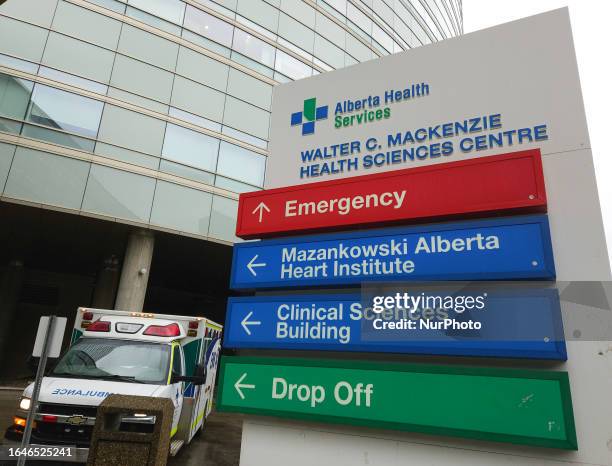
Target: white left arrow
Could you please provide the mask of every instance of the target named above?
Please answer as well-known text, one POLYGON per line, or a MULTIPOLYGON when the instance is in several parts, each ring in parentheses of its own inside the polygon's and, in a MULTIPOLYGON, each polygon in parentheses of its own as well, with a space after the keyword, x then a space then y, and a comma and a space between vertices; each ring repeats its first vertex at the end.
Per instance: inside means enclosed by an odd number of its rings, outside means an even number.
POLYGON ((255 270, 256 267, 264 267, 268 264, 262 262, 260 263, 256 263, 257 257, 258 259, 258 254, 256 254, 247 265, 248 270, 254 275, 252 276, 257 276, 257 274, 255 270))
POLYGON ((234 387, 243 401, 245 398, 244 393, 243 395, 242 389, 254 389, 256 385, 252 384, 242 384, 242 381, 246 378, 247 374, 246 372, 242 374, 242 375, 237 381, 234 386, 234 387))
POLYGON ((251 335, 251 332, 248 326, 255 325, 261 325, 261 321, 249 321, 248 319, 253 315, 253 311, 250 311, 241 322, 241 324, 243 328, 248 335, 251 335))
POLYGON ((268 212, 270 212, 270 210, 266 204, 263 201, 259 203, 259 204, 252 212, 252 214, 259 212, 259 223, 263 222, 262 221, 263 215, 264 210, 268 212))

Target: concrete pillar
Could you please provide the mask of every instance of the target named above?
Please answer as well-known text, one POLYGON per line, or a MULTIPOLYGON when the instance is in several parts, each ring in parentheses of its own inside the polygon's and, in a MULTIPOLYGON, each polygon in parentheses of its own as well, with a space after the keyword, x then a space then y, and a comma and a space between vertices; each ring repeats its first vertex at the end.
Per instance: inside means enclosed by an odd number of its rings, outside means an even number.
POLYGON ((0 282, 0 367, 6 367, 4 364, 8 341, 11 335, 11 328, 15 315, 25 275, 25 269, 22 261, 15 260, 10 263, 1 277, 0 282))
POLYGON ((111 257, 107 258, 98 273, 92 301, 92 308, 111 309, 114 307, 116 294, 119 281, 119 260, 114 254, 111 257))
POLYGON ((124 258, 122 268, 115 308, 119 310, 123 310, 141 312, 143 308, 147 287, 151 262, 154 248, 154 238, 153 233, 147 230, 140 230, 130 233, 124 258))

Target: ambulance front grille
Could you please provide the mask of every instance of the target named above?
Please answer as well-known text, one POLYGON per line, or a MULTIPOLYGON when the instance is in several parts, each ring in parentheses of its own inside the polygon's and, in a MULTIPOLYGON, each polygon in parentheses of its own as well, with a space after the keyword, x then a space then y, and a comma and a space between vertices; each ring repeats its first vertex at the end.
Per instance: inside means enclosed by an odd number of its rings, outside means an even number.
POLYGON ((97 411, 97 407, 93 406, 70 405, 64 404, 40 403, 38 412, 41 414, 64 415, 68 416, 77 415, 81 415, 87 417, 96 417, 97 411))

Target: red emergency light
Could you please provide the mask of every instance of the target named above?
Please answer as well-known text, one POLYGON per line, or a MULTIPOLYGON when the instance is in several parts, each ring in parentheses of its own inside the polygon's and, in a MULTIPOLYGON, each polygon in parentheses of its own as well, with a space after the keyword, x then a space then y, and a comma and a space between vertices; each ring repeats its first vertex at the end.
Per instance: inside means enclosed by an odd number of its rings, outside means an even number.
POLYGON ((176 336, 180 336, 180 328, 176 323, 172 323, 164 326, 158 325, 150 325, 143 334, 148 336, 171 337, 176 336))
POLYGON ((87 327, 87 331, 100 332, 110 332, 110 322, 97 320, 87 327))

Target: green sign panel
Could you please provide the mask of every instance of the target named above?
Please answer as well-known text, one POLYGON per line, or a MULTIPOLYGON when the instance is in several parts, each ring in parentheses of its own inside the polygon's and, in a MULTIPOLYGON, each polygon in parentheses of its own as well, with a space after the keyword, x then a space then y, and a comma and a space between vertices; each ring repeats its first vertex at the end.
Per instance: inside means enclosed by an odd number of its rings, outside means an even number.
POLYGON ((568 377, 566 372, 501 369, 327 360, 239 357, 223 357, 221 363, 219 410, 393 429, 576 450, 577 443, 568 377))

